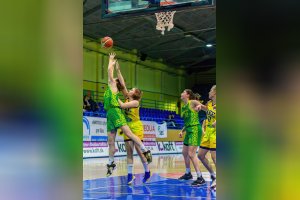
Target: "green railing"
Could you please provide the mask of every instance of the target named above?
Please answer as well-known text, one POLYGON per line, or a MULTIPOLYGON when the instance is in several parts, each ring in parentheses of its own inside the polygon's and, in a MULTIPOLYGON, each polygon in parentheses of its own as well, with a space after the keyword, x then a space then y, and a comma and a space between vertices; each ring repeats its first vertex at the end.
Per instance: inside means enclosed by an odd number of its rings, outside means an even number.
MULTIPOLYGON (((142 98, 141 102, 141 106, 145 108, 151 108, 156 109, 173 111, 177 111, 177 107, 176 103, 167 101, 159 101, 150 99, 142 98)), ((104 92, 99 92, 88 90, 84 90, 83 93, 83 95, 90 93, 91 96, 94 101, 103 103, 104 99, 104 92)), ((119 97, 123 100, 124 100, 122 95, 119 97)))

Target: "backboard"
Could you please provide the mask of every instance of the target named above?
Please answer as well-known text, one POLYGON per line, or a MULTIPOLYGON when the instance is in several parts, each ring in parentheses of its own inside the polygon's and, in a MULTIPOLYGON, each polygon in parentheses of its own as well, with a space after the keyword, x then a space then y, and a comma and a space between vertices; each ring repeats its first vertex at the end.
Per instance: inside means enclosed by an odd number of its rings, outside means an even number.
POLYGON ((159 12, 168 10, 172 10, 185 9, 194 7, 199 6, 208 6, 213 5, 213 0, 102 0, 102 18, 105 18, 121 16, 128 15, 126 16, 135 15, 139 15, 143 14, 159 12))

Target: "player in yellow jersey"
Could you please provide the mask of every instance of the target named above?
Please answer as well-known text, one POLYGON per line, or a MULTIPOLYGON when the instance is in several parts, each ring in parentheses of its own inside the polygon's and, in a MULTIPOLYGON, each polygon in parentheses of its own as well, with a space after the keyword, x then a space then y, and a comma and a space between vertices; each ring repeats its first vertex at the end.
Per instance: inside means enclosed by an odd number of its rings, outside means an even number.
MULTIPOLYGON (((125 109, 125 115, 127 123, 132 132, 142 141, 144 137, 144 130, 143 125, 140 119, 139 111, 141 96, 142 98, 142 93, 140 89, 136 88, 132 88, 129 92, 126 87, 125 82, 121 73, 120 68, 118 62, 116 64, 116 69, 122 88, 122 92, 126 100, 125 104, 119 99, 120 108, 125 109)), ((125 146, 127 153, 127 158, 128 178, 127 182, 130 186, 135 178, 133 175, 133 151, 134 146, 143 164, 145 170, 145 174, 143 179, 143 183, 145 183, 151 178, 151 173, 148 165, 151 161, 148 162, 146 158, 136 143, 129 138, 128 136, 124 135, 125 146)))
POLYGON ((152 159, 151 152, 147 150, 141 140, 135 135, 132 132, 128 126, 124 115, 119 105, 118 99, 119 99, 118 95, 120 86, 120 80, 113 78, 114 67, 117 62, 115 58, 116 54, 114 53, 109 53, 108 76, 108 86, 104 94, 104 108, 107 113, 107 131, 108 135, 109 157, 109 162, 107 165, 107 176, 111 175, 116 166, 114 162, 115 146, 115 142, 116 132, 119 127, 123 131, 125 135, 132 139, 139 147, 148 160, 152 159))
POLYGON ((193 178, 191 173, 190 164, 190 160, 191 160, 197 174, 197 178, 192 184, 192 186, 199 186, 205 184, 205 181, 200 170, 199 165, 199 161, 196 154, 197 149, 200 145, 202 132, 201 126, 199 120, 198 112, 197 108, 203 106, 200 102, 196 100, 195 94, 189 89, 185 89, 181 95, 181 99, 184 103, 181 114, 184 121, 184 127, 180 133, 179 132, 179 137, 182 137, 184 131, 186 133, 183 144, 183 148, 182 153, 185 161, 186 171, 184 175, 179 178, 181 180, 188 180, 193 178))
POLYGON ((207 119, 203 121, 202 129, 203 135, 201 142, 200 147, 198 154, 198 157, 210 173, 212 181, 213 181, 211 187, 216 187, 216 175, 212 167, 206 157, 206 154, 210 151, 212 159, 216 167, 216 85, 214 85, 211 89, 209 93, 209 98, 211 99, 207 104, 206 106, 200 106, 199 105, 198 110, 202 109, 202 110, 206 111, 207 119))

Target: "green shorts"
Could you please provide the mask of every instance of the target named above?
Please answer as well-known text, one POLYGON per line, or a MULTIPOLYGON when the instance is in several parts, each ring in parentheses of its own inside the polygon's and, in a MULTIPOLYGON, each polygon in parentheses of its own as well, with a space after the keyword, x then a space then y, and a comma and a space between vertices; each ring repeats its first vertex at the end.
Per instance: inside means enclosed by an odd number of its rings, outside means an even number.
POLYGON ((186 132, 184 140, 184 145, 189 146, 200 146, 201 139, 202 133, 202 129, 200 124, 198 125, 186 127, 186 132))
POLYGON ((111 132, 112 130, 116 130, 115 131, 120 127, 127 124, 125 117, 121 109, 119 108, 110 108, 107 112, 107 132, 111 132))

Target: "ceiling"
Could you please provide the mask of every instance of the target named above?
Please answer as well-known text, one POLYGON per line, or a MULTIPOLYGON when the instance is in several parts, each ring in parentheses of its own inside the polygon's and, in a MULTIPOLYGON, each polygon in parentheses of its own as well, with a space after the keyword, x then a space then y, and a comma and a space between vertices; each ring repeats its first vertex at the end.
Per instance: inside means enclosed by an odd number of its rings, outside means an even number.
POLYGON ((162 61, 171 67, 183 69, 188 73, 197 72, 203 72, 215 70, 216 62, 216 11, 215 6, 203 7, 193 7, 192 9, 178 10, 174 16, 174 28, 169 31, 165 31, 165 35, 161 35, 160 31, 156 30, 156 18, 154 14, 141 15, 137 16, 105 19, 101 19, 101 0, 84 0, 83 19, 83 24, 84 36, 100 41, 103 36, 110 36, 114 41, 114 45, 127 50, 137 49, 138 53, 144 57, 148 57, 154 59, 162 59, 162 61), (208 48, 205 44, 213 44, 213 47, 208 48))

